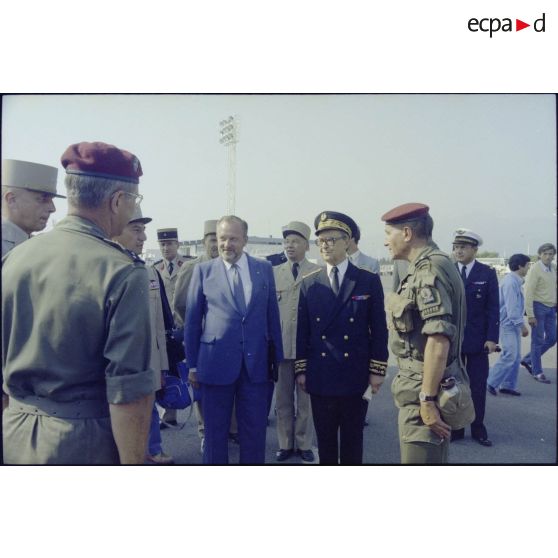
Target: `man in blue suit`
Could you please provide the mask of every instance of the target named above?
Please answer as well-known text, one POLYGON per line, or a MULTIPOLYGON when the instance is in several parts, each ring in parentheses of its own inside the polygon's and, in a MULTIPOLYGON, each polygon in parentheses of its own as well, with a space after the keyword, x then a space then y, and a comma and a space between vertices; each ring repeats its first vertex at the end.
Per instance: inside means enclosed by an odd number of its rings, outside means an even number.
MULTIPOLYGON (((473 231, 466 229, 458 229, 454 234, 453 251, 456 261, 456 265, 464 283, 467 309, 465 330, 462 348, 462 355, 470 381, 471 392, 475 410, 475 419, 471 425, 471 436, 482 446, 491 447, 492 443, 488 436, 484 421, 489 360, 488 355, 496 350, 499 334, 499 290, 496 272, 488 266, 475 260, 479 245, 483 244, 481 237, 473 231)), ((464 438, 464 429, 452 431, 452 441, 464 438)))
POLYGON ((318 245, 327 267, 311 272, 303 278, 299 300, 295 371, 297 384, 310 394, 312 411, 317 438, 320 464, 362 464, 363 444, 363 429, 368 403, 363 397, 369 385, 373 394, 379 390, 385 378, 388 358, 387 330, 382 286, 378 275, 367 270, 358 268, 348 261, 347 250, 352 231, 349 217, 341 213, 326 211, 316 217, 315 225, 318 245))
POLYGON ((250 257, 243 251, 248 239, 248 224, 237 216, 224 216, 217 223, 218 258, 202 263, 195 267, 188 293, 188 302, 185 319, 185 344, 191 384, 201 386, 205 418, 205 444, 203 458, 204 464, 228 464, 228 437, 232 408, 235 400, 241 464, 263 464, 265 460, 265 444, 267 420, 267 398, 269 382, 268 369, 272 343, 277 363, 283 359, 282 342, 278 307, 271 263, 250 257))

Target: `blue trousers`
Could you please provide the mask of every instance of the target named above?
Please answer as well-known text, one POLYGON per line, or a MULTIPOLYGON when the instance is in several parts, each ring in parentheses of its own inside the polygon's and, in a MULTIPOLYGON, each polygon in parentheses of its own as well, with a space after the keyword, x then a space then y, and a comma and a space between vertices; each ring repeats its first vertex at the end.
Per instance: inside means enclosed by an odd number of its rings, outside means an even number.
POLYGON ((534 376, 543 372, 541 358, 544 353, 556 344, 557 337, 556 308, 549 307, 539 302, 535 301, 533 305, 534 314, 538 324, 532 328, 531 347, 531 351, 522 360, 532 366, 534 376))
POLYGON ((269 386, 269 381, 255 383, 251 382, 243 365, 239 378, 233 384, 221 385, 201 384, 205 424, 205 442, 203 458, 203 464, 228 464, 228 439, 233 403, 236 403, 236 413, 240 451, 240 464, 263 464, 265 460, 265 452, 269 386))
POLYGON ((521 346, 521 326, 515 327, 502 327, 500 331, 500 336, 502 343, 502 352, 498 360, 490 370, 487 383, 495 389, 502 388, 516 390, 517 384, 518 374, 521 358, 520 354, 521 346))

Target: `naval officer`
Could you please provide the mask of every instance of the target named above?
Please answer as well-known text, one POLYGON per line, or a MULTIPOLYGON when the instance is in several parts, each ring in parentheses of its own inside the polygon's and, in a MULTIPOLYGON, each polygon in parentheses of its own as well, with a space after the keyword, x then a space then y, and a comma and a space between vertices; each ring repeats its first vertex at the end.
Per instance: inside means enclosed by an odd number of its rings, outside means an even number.
MULTIPOLYGON (((471 393, 475 410, 475 418, 471 425, 471 437, 483 446, 490 447, 492 443, 488 436, 484 421, 486 400, 487 382, 489 371, 489 355, 495 351, 499 337, 499 289, 497 276, 495 270, 475 259, 478 249, 482 242, 481 237, 473 231, 462 228, 455 231, 453 241, 453 254, 465 288, 466 302, 466 324, 462 347, 462 358, 465 364, 470 381, 471 393)), ((452 431, 452 441, 464 438, 464 429, 452 431)))
POLYGON ((347 250, 352 233, 348 216, 338 212, 324 211, 317 216, 314 223, 318 246, 327 266, 305 276, 300 289, 295 368, 297 383, 310 394, 313 418, 317 437, 320 464, 361 464, 363 454, 363 429, 368 402, 362 397, 370 384, 373 394, 379 390, 385 378, 388 358, 386 321, 382 286, 378 275, 355 266, 348 260, 347 250))

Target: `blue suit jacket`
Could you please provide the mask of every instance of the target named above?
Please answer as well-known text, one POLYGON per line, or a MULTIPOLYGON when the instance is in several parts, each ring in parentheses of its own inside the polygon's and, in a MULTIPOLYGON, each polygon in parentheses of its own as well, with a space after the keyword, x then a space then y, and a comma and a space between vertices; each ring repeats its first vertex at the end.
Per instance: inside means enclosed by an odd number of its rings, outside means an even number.
POLYGON ((495 270, 476 260, 465 283, 466 304, 467 308, 466 324, 462 346, 462 353, 470 354, 483 352, 484 344, 487 340, 497 343, 499 338, 499 290, 497 276, 495 270))
POLYGON ((297 371, 306 371, 306 390, 312 394, 327 396, 362 395, 368 386, 370 361, 374 360, 388 364, 388 338, 382 285, 378 275, 349 263, 337 298, 333 293, 325 268, 310 274, 303 279, 299 300, 297 339, 297 371))
POLYGON ((244 316, 237 308, 226 275, 224 263, 220 257, 197 265, 194 270, 188 293, 185 320, 185 343, 187 363, 190 368, 196 367, 199 381, 206 384, 225 385, 234 383, 239 376, 243 360, 251 382, 263 382, 268 380, 268 342, 272 341, 275 347, 276 360, 280 361, 283 357, 280 322, 273 271, 270 263, 247 256, 252 284, 252 295, 244 316))

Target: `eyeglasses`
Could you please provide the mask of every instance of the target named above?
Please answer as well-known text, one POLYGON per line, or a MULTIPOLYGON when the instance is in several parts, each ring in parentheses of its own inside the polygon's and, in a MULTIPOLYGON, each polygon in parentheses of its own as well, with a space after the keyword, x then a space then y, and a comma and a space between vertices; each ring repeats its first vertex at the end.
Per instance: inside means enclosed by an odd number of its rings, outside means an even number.
POLYGON ((131 196, 135 198, 135 205, 138 206, 140 205, 143 199, 143 197, 142 195, 124 191, 123 193, 126 195, 127 195, 131 196))
POLYGON ((319 247, 326 245, 332 247, 330 246, 334 246, 335 242, 344 238, 345 237, 332 237, 324 238, 322 237, 315 240, 315 244, 319 247))

